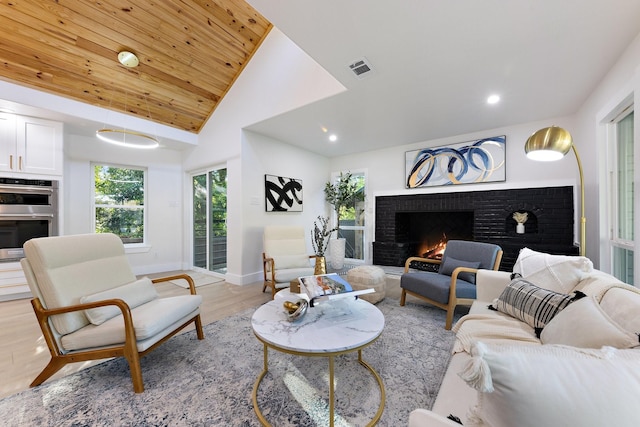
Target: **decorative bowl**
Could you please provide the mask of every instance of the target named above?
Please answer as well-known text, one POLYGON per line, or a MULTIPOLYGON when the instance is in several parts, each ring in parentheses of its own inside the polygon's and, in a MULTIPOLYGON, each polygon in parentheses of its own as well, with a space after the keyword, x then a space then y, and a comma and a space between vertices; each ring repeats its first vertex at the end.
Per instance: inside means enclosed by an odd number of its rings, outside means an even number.
POLYGON ((301 299, 295 302, 285 301, 283 305, 287 316, 287 320, 294 321, 303 317, 307 310, 308 306, 308 301, 304 299, 301 299))

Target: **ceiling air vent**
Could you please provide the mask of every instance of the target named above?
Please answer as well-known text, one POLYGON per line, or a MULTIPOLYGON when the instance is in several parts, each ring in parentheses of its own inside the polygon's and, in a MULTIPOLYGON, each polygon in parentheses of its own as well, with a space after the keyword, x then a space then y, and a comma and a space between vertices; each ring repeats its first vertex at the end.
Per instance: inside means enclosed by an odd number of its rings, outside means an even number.
POLYGON ((349 69, 353 72, 356 78, 362 79, 368 76, 372 73, 373 69, 371 65, 366 58, 363 57, 354 61, 349 65, 349 69))

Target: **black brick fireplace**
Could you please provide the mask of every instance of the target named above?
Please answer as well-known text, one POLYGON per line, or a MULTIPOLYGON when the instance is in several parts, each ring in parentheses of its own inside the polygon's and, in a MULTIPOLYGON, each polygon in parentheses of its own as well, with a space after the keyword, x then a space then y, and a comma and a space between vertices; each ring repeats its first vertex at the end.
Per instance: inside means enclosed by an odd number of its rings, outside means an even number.
POLYGON ((424 256, 425 247, 434 243, 428 240, 441 239, 462 239, 499 244, 505 250, 500 270, 511 271, 520 250, 524 247, 547 253, 573 255, 578 254, 578 249, 573 242, 574 219, 573 186, 520 189, 389 196, 376 196, 376 207, 375 240, 373 244, 373 263, 377 265, 402 266, 409 256, 424 256), (517 222, 513 218, 514 212, 526 212, 528 216, 523 233, 516 233, 517 222))

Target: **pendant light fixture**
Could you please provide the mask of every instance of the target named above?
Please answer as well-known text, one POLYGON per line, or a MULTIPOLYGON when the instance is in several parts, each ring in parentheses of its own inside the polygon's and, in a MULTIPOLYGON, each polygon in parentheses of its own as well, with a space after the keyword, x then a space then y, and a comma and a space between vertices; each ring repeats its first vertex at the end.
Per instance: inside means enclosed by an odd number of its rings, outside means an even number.
MULTIPOLYGON (((96 136, 102 141, 121 146, 140 149, 152 149, 159 147, 159 141, 157 137, 140 132, 129 130, 125 128, 108 128, 105 123, 103 128, 96 131, 96 136)), ((118 53, 118 59, 121 64, 128 68, 134 68, 138 66, 139 60, 134 53, 127 51, 123 51, 118 53)), ((151 116, 146 96, 145 103, 147 107, 148 117, 151 118, 151 116)), ((125 100, 124 111, 126 114, 127 96, 127 92, 125 92, 125 100)), ((110 105, 111 108, 111 100, 110 105)))

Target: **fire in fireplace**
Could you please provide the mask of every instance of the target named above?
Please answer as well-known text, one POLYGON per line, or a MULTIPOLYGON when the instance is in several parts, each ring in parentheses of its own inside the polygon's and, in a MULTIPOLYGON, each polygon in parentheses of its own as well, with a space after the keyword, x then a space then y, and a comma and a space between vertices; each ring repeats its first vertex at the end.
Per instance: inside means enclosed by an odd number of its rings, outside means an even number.
POLYGON ((439 212, 396 212, 396 242, 406 244, 409 250, 409 256, 417 256, 435 259, 441 259, 448 240, 452 239, 469 240, 474 240, 473 232, 474 226, 474 211, 441 211, 439 212))

